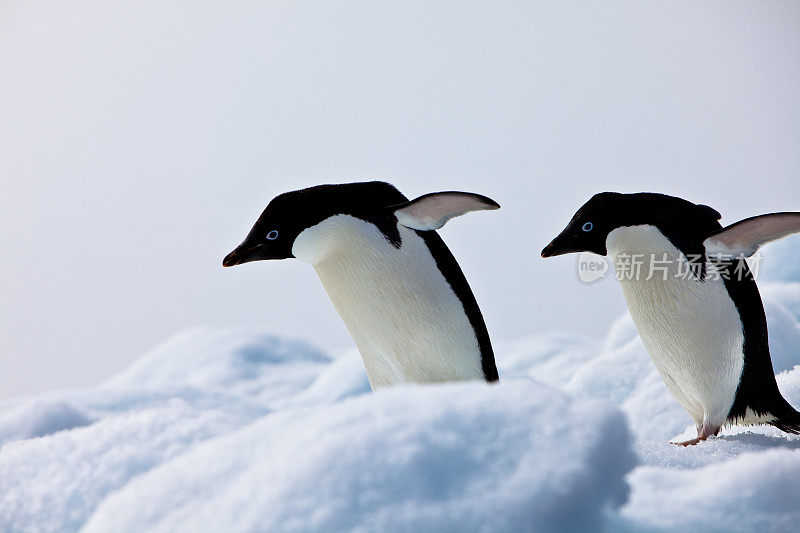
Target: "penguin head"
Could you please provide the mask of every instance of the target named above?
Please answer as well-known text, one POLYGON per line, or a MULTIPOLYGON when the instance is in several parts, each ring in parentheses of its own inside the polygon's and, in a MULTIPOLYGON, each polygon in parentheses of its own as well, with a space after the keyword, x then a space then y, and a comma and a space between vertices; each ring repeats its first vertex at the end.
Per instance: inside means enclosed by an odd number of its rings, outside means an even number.
POLYGON ((578 210, 565 228, 540 254, 545 258, 576 252, 592 252, 603 256, 607 255, 607 238, 616 228, 646 225, 654 226, 671 239, 689 243, 702 240, 721 227, 717 221, 722 217, 716 210, 705 205, 695 204, 680 198, 656 193, 640 193, 626 194, 611 192, 603 192, 595 195, 578 210))
POLYGON ((308 241, 323 241, 313 243, 317 249, 335 247, 337 243, 336 230, 329 227, 322 230, 322 223, 340 215, 345 215, 374 224, 388 241, 396 247, 400 245, 399 224, 420 231, 435 230, 444 225, 450 218, 475 210, 500 208, 498 204, 485 196, 453 191, 427 194, 410 201, 391 184, 379 181, 342 184, 322 185, 285 193, 274 198, 267 206, 242 243, 223 259, 223 266, 228 267, 259 260, 297 258, 312 263, 308 256, 308 241), (298 249, 303 251, 298 257, 298 249))

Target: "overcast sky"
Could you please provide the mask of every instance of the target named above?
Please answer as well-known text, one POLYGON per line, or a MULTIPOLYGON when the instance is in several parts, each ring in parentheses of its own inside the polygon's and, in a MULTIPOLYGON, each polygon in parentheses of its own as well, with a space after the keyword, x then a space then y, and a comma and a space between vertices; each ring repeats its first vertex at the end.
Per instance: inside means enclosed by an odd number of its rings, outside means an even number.
POLYGON ((502 203, 501 211, 472 214, 452 221, 440 232, 464 268, 496 341, 559 329, 599 337, 624 307, 620 289, 612 279, 588 287, 577 280, 574 256, 542 261, 538 253, 588 197, 601 190, 665 192, 715 206, 728 222, 774 210, 800 210, 800 7, 798 2, 491 2, 291 3, 103 2, 0 2, 0 351, 0 397, 95 383, 123 368, 149 347, 188 325, 254 325, 305 338, 333 351, 352 343, 310 266, 296 262, 260 262, 223 270, 220 259, 242 239, 267 202, 278 193, 315 184, 381 178, 392 182, 408 196, 449 189, 480 192, 502 203))

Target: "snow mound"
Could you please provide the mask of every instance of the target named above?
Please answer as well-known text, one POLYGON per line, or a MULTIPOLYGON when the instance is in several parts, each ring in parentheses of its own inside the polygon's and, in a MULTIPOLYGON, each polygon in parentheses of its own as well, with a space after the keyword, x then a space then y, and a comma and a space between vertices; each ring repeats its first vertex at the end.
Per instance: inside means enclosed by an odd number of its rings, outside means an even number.
POLYGON ((92 422, 85 414, 63 402, 34 401, 29 403, 25 403, 0 414, 0 447, 11 441, 45 436, 57 432, 88 425, 92 422))
POLYGON ((321 372, 310 386, 297 397, 292 399, 292 405, 302 405, 334 402, 347 398, 364 394, 371 393, 371 388, 360 355, 357 350, 351 350, 335 360, 321 372))
POLYGON ((144 356, 132 368, 95 389, 57 393, 0 406, 4 430, 17 439, 4 444, 0 456, 0 531, 164 531, 361 530, 587 529, 615 519, 617 510, 629 497, 625 477, 637 463, 624 415, 605 401, 576 401, 554 388, 521 376, 498 385, 474 383, 403 387, 371 394, 358 353, 351 351, 333 359, 299 341, 289 341, 251 330, 194 330, 180 334, 144 356), (49 412, 40 405, 68 406, 57 419, 64 423, 69 412, 82 413, 81 423, 63 424, 63 431, 26 430, 23 422, 32 412, 49 412))
POLYGON ((219 391, 267 401, 291 394, 308 385, 322 368, 330 363, 331 357, 304 341, 283 338, 250 328, 236 328, 220 330, 197 328, 181 332, 146 354, 124 372, 107 382, 108 387, 114 389, 139 389, 162 390, 177 386, 183 387, 190 386, 206 391, 219 391))
POLYGON ((531 381, 491 387, 481 384, 397 388, 315 409, 291 410, 267 417, 232 435, 206 443, 189 453, 146 474, 108 498, 85 527, 85 531, 262 530, 302 531, 515 530, 554 530, 596 528, 604 519, 604 511, 625 501, 628 493, 623 477, 636 461, 628 446, 625 419, 604 402, 576 403, 548 387, 531 381), (158 502, 142 509, 142 500, 158 502))
POLYGON ((235 422, 221 412, 197 412, 175 401, 173 406, 155 410, 145 410, 103 420, 90 425, 32 440, 11 442, 3 447, 0 456, 0 531, 74 531, 80 528, 99 503, 110 493, 123 486, 137 475, 189 449, 198 441, 235 428, 235 422))

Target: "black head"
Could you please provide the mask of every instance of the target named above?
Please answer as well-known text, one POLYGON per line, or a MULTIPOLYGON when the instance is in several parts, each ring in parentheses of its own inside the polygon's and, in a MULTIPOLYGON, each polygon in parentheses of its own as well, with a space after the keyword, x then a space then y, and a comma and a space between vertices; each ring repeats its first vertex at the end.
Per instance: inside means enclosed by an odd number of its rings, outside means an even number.
POLYGON ((386 207, 405 203, 408 199, 394 187, 386 182, 373 181, 357 183, 330 185, 322 185, 282 194, 274 198, 267 206, 243 242, 233 251, 224 258, 222 265, 227 267, 258 260, 293 258, 292 247, 297 236, 304 230, 315 225, 336 214, 348 214, 359 218, 370 219, 381 216, 386 207))
POLYGON ((394 248, 401 248, 401 239, 399 225, 417 231, 433 231, 442 227, 448 220, 471 211, 496 209, 500 207, 496 202, 479 194, 455 191, 446 191, 426 194, 410 201, 393 186, 384 182, 375 181, 334 185, 322 185, 282 194, 270 202, 244 241, 223 260, 223 266, 232 266, 256 260, 292 258, 294 246, 298 235, 335 215, 348 215, 374 224, 394 248))
POLYGON ((721 227, 717 221, 722 217, 717 211, 705 205, 695 204, 677 197, 654 193, 643 193, 625 194, 609 192, 603 192, 595 195, 578 210, 564 230, 542 251, 542 257, 550 257, 568 253, 588 251, 601 255, 607 255, 606 240, 610 232, 620 227, 644 225, 653 225, 674 242, 690 245, 701 241, 721 227))

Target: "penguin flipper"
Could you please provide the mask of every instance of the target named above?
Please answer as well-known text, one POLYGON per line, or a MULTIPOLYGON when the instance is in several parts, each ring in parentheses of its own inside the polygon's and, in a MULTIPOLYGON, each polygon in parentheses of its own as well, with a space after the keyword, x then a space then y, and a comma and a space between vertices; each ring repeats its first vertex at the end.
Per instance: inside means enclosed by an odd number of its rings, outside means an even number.
POLYGON ((708 254, 730 257, 750 257, 764 244, 781 239, 795 233, 800 232, 800 212, 782 212, 755 216, 735 223, 708 237, 703 243, 708 254))
POLYGON ((426 231, 439 229, 450 219, 475 210, 494 210, 500 207, 498 203, 485 196, 472 193, 453 191, 426 194, 408 202, 391 207, 400 224, 412 229, 426 231))

